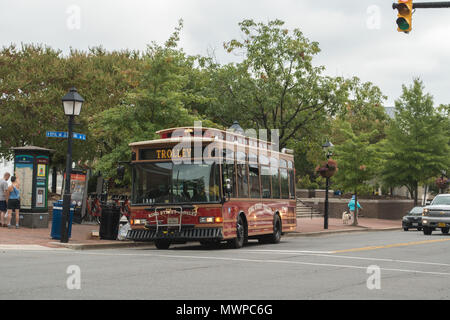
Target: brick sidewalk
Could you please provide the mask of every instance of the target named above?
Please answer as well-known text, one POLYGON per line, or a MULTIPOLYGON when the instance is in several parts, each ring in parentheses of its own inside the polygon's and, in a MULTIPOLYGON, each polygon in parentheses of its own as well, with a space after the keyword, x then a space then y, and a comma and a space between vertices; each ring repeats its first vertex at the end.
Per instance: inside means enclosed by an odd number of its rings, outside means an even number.
MULTIPOLYGON (((356 227, 350 224, 343 224, 342 220, 334 218, 329 218, 328 223, 328 231, 347 230, 354 230, 377 229, 381 229, 402 228, 401 220, 388 220, 367 218, 360 217, 358 220, 358 226, 356 227)), ((324 225, 324 217, 316 218, 308 218, 297 218, 297 232, 303 233, 318 232, 325 232, 324 225)))
MULTIPOLYGON (((387 220, 364 218, 358 218, 359 226, 355 227, 351 225, 344 225, 340 219, 329 218, 329 230, 323 230, 323 218, 297 218, 297 233, 305 234, 323 233, 341 231, 361 231, 369 229, 375 230, 379 230, 397 228, 401 228, 401 220, 387 220)), ((36 229, 24 228, 16 229, 0 228, 0 245, 38 245, 47 247, 58 248, 62 247, 58 240, 52 239, 50 235, 51 231, 51 221, 48 229, 36 229)), ((99 231, 99 225, 84 225, 74 224, 72 227, 72 235, 69 241, 69 245, 74 248, 78 245, 78 248, 87 247, 104 247, 110 245, 125 245, 132 243, 129 241, 121 241, 101 240, 97 238, 91 238, 92 231, 99 231)))
MULTIPOLYGON (((60 246, 53 243, 61 241, 56 239, 52 239, 50 234, 51 232, 51 221, 49 224, 49 228, 45 229, 34 229, 22 227, 19 229, 11 228, 13 229, 4 228, 0 228, 0 244, 32 245, 38 245, 55 248, 60 246)), ((91 238, 91 231, 99 231, 99 225, 85 225, 73 224, 72 227, 71 238, 69 239, 69 243, 76 244, 85 244, 110 243, 116 243, 117 241, 100 240, 91 238)))

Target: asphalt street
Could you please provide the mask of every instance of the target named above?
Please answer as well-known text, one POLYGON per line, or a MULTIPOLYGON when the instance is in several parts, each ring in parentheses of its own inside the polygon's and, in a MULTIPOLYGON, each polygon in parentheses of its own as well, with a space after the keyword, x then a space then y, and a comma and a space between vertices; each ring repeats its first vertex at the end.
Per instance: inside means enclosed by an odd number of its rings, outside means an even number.
POLYGON ((448 252, 450 236, 436 232, 430 236, 424 236, 422 232, 385 231, 327 235, 318 237, 284 237, 278 245, 263 245, 253 242, 239 250, 222 247, 218 249, 206 249, 195 243, 175 246, 168 250, 158 250, 153 247, 80 251, 67 249, 46 249, 42 247, 20 246, 13 247, 0 245, 0 299, 271 299, 450 299, 450 256, 448 252))

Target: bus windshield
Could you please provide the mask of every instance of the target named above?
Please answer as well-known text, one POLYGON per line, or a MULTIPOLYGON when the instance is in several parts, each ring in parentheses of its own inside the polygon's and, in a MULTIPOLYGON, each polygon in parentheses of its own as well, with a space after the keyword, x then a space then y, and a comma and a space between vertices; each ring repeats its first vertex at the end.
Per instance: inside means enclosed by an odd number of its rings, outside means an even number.
POLYGON ((139 163, 133 165, 133 187, 132 204, 139 204, 205 203, 220 201, 219 186, 220 177, 219 174, 219 166, 216 164, 175 164, 171 162, 159 162, 157 163, 139 163))

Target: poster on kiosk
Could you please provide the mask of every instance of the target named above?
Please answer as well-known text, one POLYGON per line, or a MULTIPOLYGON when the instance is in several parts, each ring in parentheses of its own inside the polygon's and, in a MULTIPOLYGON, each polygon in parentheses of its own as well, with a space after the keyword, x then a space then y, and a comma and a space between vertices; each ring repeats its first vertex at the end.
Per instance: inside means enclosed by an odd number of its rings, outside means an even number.
MULTIPOLYGON (((70 190, 71 196, 71 203, 77 207, 82 207, 83 202, 85 198, 85 195, 87 174, 86 170, 72 169, 71 176, 70 175, 71 181, 71 186, 70 190)), ((66 174, 64 173, 64 182, 66 178, 66 174)), ((63 187, 65 188, 65 183, 63 187)), ((64 195, 65 190, 63 190, 64 195)))

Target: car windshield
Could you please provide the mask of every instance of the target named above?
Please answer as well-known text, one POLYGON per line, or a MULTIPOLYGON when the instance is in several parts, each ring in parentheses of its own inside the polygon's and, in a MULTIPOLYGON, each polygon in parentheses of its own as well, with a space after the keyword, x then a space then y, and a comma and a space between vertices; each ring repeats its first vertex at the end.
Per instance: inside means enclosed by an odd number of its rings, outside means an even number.
POLYGON ((219 166, 216 164, 175 164, 171 162, 164 162, 160 163, 155 163, 135 164, 133 167, 133 189, 132 204, 158 204, 181 203, 193 203, 216 202, 220 201, 219 188, 219 166))
POLYGON ((450 196, 439 196, 435 197, 431 204, 432 205, 450 205, 450 196))
POLYGON ((409 215, 422 215, 423 209, 422 207, 414 207, 409 213, 409 215))

